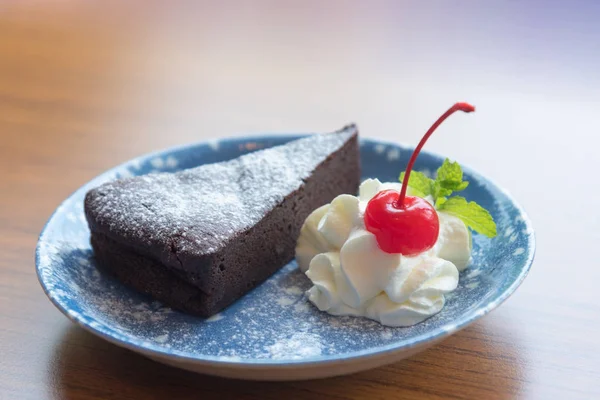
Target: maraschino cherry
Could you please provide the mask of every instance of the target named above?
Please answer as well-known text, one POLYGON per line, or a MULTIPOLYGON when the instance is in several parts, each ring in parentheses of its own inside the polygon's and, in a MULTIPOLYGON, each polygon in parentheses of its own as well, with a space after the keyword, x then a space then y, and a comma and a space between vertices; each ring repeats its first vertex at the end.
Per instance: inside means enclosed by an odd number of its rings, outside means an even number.
POLYGON ((462 111, 467 113, 475 111, 475 107, 467 103, 456 103, 443 114, 431 127, 423 137, 413 152, 406 169, 400 192, 393 190, 385 190, 378 193, 370 200, 366 208, 364 218, 366 229, 375 235, 379 246, 384 251, 390 253, 400 253, 407 256, 419 254, 433 247, 437 240, 439 232, 439 222, 436 210, 430 203, 420 197, 406 196, 407 184, 416 159, 425 143, 438 126, 448 117, 457 111, 462 111))

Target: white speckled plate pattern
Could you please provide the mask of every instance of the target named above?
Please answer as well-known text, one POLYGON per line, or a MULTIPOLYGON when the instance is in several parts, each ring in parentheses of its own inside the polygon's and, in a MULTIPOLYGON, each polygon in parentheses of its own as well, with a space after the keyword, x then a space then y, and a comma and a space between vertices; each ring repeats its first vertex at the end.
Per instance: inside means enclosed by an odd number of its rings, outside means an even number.
MULTIPOLYGON (((50 299, 68 317, 86 329, 110 341, 171 365, 208 374, 247 379, 284 380, 316 378, 354 372, 397 361, 425 348, 475 321, 502 303, 521 283, 531 266, 535 249, 533 229, 525 213, 504 190, 469 168, 464 168, 466 177, 471 183, 464 195, 488 208, 498 223, 499 236, 492 240, 474 235, 473 263, 460 276, 459 288, 448 296, 443 311, 420 324, 407 328, 387 328, 367 319, 348 317, 333 317, 320 312, 310 304, 304 294, 310 283, 293 261, 265 282, 224 311, 206 320, 177 312, 131 290, 96 269, 83 210, 83 199, 86 191, 110 179, 159 171, 172 171, 233 158, 252 150, 282 144, 300 136, 261 136, 259 137, 215 140, 140 157, 108 171, 85 185, 64 201, 52 216, 41 234, 36 253, 37 272, 42 286, 50 299)), ((376 177, 383 181, 393 181, 404 168, 412 149, 398 145, 362 139, 361 146, 363 178, 376 177)), ((424 152, 420 156, 415 168, 426 173, 437 170, 443 157, 424 152)))

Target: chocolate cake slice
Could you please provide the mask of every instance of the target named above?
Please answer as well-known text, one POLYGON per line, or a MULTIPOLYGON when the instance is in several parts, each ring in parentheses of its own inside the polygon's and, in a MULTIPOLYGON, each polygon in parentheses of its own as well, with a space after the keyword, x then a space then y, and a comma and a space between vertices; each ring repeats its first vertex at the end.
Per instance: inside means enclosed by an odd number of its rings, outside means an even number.
POLYGON ((85 212, 91 232, 91 242, 98 265, 113 274, 124 283, 177 309, 205 317, 215 314, 256 286, 293 258, 296 241, 302 224, 310 212, 341 194, 357 192, 360 174, 357 128, 352 125, 333 133, 309 136, 280 146, 254 152, 229 161, 205 165, 175 173, 159 173, 113 181, 90 191, 85 197, 85 212))

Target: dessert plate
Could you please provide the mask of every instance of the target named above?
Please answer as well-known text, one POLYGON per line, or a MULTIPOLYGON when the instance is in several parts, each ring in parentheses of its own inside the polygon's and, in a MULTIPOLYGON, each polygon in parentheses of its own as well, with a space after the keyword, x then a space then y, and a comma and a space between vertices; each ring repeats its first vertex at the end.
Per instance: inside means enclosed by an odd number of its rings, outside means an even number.
MULTIPOLYGON (((311 282, 297 268, 294 260, 266 281, 224 311, 206 320, 180 313, 133 291, 96 269, 83 208, 83 199, 88 190, 112 179, 161 171, 173 171, 234 158, 252 151, 284 143, 302 136, 273 135, 216 140, 167 150, 139 157, 106 172, 84 185, 63 202, 53 214, 41 233, 36 251, 37 274, 44 291, 57 308, 78 325, 109 341, 166 364, 202 373, 234 378, 260 380, 292 380, 320 378, 351 373, 395 362, 430 346, 472 323, 498 306, 512 294, 527 275, 534 257, 535 242, 531 223, 520 206, 502 189, 470 168, 464 168, 465 178, 471 182, 464 195, 489 210, 497 223, 499 235, 492 240, 474 235, 473 262, 460 276, 459 287, 448 296, 443 311, 422 323, 408 328, 389 328, 363 318, 335 317, 319 311, 309 303, 304 294, 311 282)), ((362 178, 378 178, 382 181, 396 181, 412 152, 412 148, 368 139, 361 139, 362 178)), ((423 151, 416 162, 416 169, 429 175, 441 165, 443 157, 423 151)))

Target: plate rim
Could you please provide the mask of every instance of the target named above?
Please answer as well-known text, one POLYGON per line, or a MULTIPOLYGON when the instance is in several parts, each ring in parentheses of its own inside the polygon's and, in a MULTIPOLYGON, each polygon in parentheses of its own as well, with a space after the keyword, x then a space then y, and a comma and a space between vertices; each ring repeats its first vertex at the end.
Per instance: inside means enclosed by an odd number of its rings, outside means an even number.
MULTIPOLYGON (((243 358, 229 359, 223 356, 202 355, 170 349, 135 337, 129 337, 105 331, 101 326, 92 326, 78 313, 73 312, 53 296, 47 286, 40 269, 40 260, 41 244, 51 223, 63 207, 78 193, 96 185, 108 177, 113 177, 119 170, 134 164, 187 149, 214 143, 277 139, 293 139, 310 135, 312 133, 267 133, 261 134, 243 135, 208 139, 149 152, 123 162, 97 175, 69 194, 52 213, 44 225, 38 237, 35 253, 36 274, 40 285, 46 295, 55 307, 70 320, 87 331, 119 346, 147 355, 171 359, 181 362, 190 362, 207 366, 216 365, 220 367, 266 369, 276 366, 293 368, 332 364, 342 361, 358 361, 370 358, 381 357, 442 340, 473 323, 503 304, 516 290, 522 283, 530 272, 536 254, 536 244, 535 233, 531 220, 524 209, 506 189, 491 179, 465 164, 461 163, 462 170, 490 184, 507 198, 519 213, 527 231, 527 243, 525 247, 528 254, 518 275, 508 288, 481 307, 475 309, 452 322, 413 337, 409 343, 399 341, 379 346, 333 355, 322 355, 296 359, 265 359, 243 358)), ((415 147, 399 142, 394 142, 372 137, 359 136, 360 144, 383 145, 410 151, 415 147)), ((423 152, 436 158, 443 159, 447 157, 435 152, 424 150, 423 152)))

